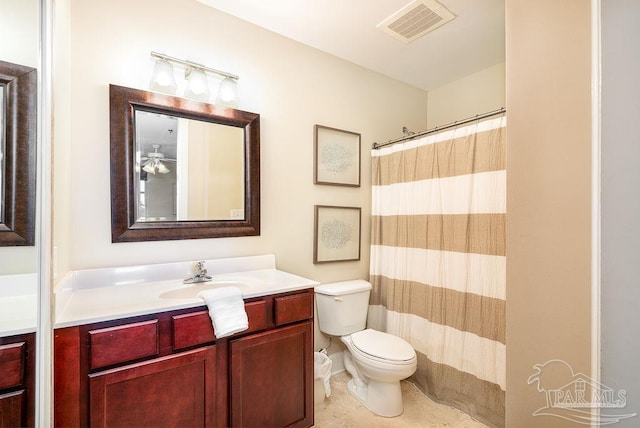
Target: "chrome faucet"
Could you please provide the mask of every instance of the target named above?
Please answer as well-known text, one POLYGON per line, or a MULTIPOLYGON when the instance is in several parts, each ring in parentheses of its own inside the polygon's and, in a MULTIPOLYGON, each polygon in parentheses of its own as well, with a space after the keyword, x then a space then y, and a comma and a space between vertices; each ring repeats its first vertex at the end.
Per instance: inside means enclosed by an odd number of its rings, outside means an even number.
POLYGON ((207 270, 205 267, 205 262, 203 261, 193 262, 192 269, 192 277, 185 279, 182 283, 189 284, 207 282, 211 281, 212 277, 207 274, 207 270))

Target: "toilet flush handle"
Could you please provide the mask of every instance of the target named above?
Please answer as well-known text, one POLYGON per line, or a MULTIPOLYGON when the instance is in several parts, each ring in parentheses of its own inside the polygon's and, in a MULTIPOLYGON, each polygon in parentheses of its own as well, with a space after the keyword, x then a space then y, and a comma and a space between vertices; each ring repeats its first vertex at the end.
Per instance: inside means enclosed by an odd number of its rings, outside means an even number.
POLYGON ((343 300, 343 298, 341 297, 334 297, 334 300, 340 302, 344 301, 343 300))

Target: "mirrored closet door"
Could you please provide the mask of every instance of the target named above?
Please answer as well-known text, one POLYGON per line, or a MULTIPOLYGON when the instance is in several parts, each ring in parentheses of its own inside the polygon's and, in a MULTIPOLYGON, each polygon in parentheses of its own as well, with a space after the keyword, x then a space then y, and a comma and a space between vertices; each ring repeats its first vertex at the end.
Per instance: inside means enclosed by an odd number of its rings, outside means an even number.
POLYGON ((0 427, 19 426, 36 427, 36 380, 39 286, 38 266, 39 262, 39 231, 37 210, 38 166, 37 161, 38 143, 38 92, 40 65, 40 0, 0 0, 0 362, 0 427))

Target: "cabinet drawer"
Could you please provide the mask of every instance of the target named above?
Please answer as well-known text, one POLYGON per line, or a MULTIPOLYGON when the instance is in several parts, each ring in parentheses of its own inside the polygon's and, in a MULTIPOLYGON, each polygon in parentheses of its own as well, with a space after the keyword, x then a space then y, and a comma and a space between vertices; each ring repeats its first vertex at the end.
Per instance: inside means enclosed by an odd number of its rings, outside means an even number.
POLYGON ((2 369, 2 376, 0 376, 0 389, 15 387, 23 384, 25 350, 25 342, 19 342, 0 346, 0 366, 2 369))
POLYGON ((267 306, 265 301, 255 301, 253 302, 245 303, 245 309, 247 313, 248 320, 249 326, 247 330, 242 333, 252 332, 262 330, 267 327, 267 306))
POLYGON ((158 354, 158 320, 151 320, 135 323, 89 331, 90 351, 90 368, 94 369, 125 362, 141 358, 154 356, 158 354))
POLYGON ((215 338, 211 321, 207 311, 201 311, 180 315, 173 315, 172 317, 173 349, 180 349, 215 341, 215 338))
POLYGON ((313 294, 310 292, 307 292, 280 297, 274 298, 275 325, 281 325, 312 318, 313 316, 313 294))
MULTIPOLYGON (((199 345, 211 342, 215 340, 211 319, 207 311, 201 311, 180 315, 172 316, 173 344, 174 349, 181 349, 199 345)), ((254 302, 245 303, 245 310, 247 314, 249 324, 249 328, 241 333, 246 333, 265 329, 267 324, 266 309, 266 301, 256 301, 254 302)))

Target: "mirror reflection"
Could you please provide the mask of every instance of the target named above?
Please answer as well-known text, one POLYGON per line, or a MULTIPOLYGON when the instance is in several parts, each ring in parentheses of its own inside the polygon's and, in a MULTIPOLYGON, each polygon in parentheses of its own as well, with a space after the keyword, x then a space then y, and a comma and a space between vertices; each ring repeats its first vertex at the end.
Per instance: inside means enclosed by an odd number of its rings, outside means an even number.
POLYGON ((260 118, 259 114, 148 91, 110 85, 109 94, 110 113, 111 227, 112 242, 129 242, 232 237, 260 235, 260 118))
MULTIPOLYGON (((4 201, 4 181, 5 183, 4 174, 5 168, 4 164, 5 142, 5 124, 6 120, 5 109, 5 89, 4 85, 0 85, 0 201, 4 201)), ((3 204, 0 204, 0 223, 4 222, 4 217, 3 204)))
POLYGON ((135 182, 137 222, 168 221, 245 220, 245 199, 244 128, 197 120, 140 109, 135 110, 135 182))
MULTIPOLYGON (((35 400, 40 394, 36 393, 36 368, 47 354, 35 342, 44 336, 38 336, 38 312, 39 288, 38 241, 36 231, 37 180, 42 180, 37 174, 36 150, 38 121, 37 114, 37 68, 39 64, 39 8, 41 2, 34 0, 0 0, 0 346, 4 351, 0 360, 0 427, 38 427, 36 413, 42 409, 35 400)), ((37 382, 46 382, 45 376, 37 382)))
POLYGON ((35 241, 36 144, 37 72, 35 68, 20 64, 8 62, 0 59, 0 86, 2 90, 1 103, 2 107, 0 157, 0 186, 1 190, 0 195, 0 246, 6 247, 25 246, 33 246, 35 241))

